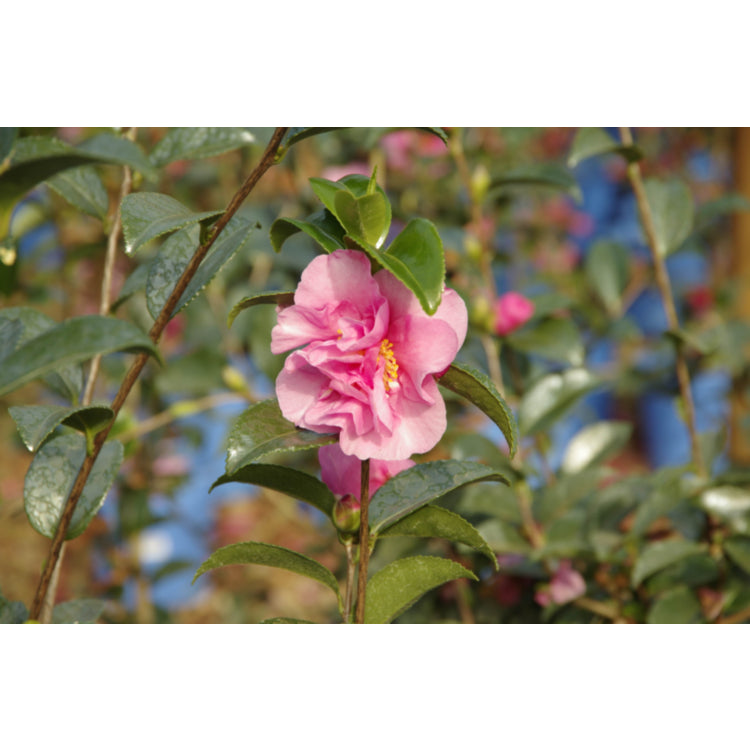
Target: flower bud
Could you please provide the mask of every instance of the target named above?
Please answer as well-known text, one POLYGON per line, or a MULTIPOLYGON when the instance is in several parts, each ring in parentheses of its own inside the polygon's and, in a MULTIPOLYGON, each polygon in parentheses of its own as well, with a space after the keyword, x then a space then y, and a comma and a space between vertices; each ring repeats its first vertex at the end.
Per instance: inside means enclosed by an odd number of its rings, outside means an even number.
POLYGON ((360 521, 360 501, 353 494, 347 494, 336 499, 333 511, 333 521, 338 530, 344 533, 351 533, 355 532, 359 529, 360 521))
POLYGON ((480 241, 472 234, 466 234, 464 241, 464 246, 468 257, 472 260, 478 262, 482 255, 482 247, 480 241))
POLYGON ((471 177, 471 187, 472 197, 475 202, 479 204, 483 202, 491 183, 491 178, 487 168, 483 165, 478 165, 475 169, 471 177))

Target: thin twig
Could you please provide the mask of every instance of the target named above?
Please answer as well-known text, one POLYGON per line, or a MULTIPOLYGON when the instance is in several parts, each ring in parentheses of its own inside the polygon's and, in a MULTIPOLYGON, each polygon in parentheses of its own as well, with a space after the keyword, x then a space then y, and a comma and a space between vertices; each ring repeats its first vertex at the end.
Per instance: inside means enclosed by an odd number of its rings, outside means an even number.
MULTIPOLYGON (((627 172, 637 202, 639 213, 651 254, 657 286, 660 294, 670 330, 677 331, 680 327, 669 278, 664 259, 657 250, 657 240, 653 217, 643 181, 639 164, 634 162, 628 165, 627 172)), ((685 354, 679 343, 676 347, 676 371, 681 395, 684 406, 686 422, 690 437, 692 459, 698 474, 703 477, 707 475, 697 430, 694 404, 692 396, 689 371, 685 354)), ((621 140, 626 147, 634 144, 629 127, 620 127, 621 140)))
MULTIPOLYGON (((92 451, 86 456, 66 502, 51 546, 47 563, 42 573, 30 612, 30 619, 38 619, 54 568, 78 501, 95 462, 120 410, 149 358, 149 353, 143 352, 136 357, 111 405, 114 416, 109 425, 96 435, 92 451)), ((170 319, 180 298, 216 239, 226 226, 263 175, 274 163, 287 128, 276 128, 274 133, 258 165, 232 199, 226 210, 213 227, 207 239, 196 251, 164 305, 149 333, 151 340, 156 344, 170 319)))
POLYGON ((355 618, 355 623, 364 624, 367 576, 370 553, 369 544, 369 519, 368 515, 369 505, 369 475, 370 463, 368 459, 361 462, 360 527, 359 541, 360 559, 358 575, 358 585, 355 618))
POLYGON ((348 540, 345 545, 347 564, 347 570, 345 594, 344 609, 344 621, 347 625, 351 622, 353 597, 356 569, 356 564, 355 545, 352 540, 348 540))

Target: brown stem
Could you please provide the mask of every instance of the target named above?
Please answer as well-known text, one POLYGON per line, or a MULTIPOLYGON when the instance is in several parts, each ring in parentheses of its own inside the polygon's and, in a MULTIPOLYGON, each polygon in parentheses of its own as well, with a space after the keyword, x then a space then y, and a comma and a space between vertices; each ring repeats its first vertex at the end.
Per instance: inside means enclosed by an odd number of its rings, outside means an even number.
POLYGON ((360 551, 360 559, 358 575, 358 585, 355 618, 355 623, 363 625, 365 617, 365 606, 367 575, 370 554, 369 543, 369 520, 368 516, 369 504, 369 458, 361 463, 360 525, 359 543, 360 551))
MULTIPOLYGON (((141 353, 135 359, 111 405, 114 416, 109 425, 96 435, 92 451, 86 456, 63 509, 50 549, 48 560, 42 573, 30 612, 30 619, 38 619, 45 596, 76 506, 97 457, 114 423, 115 419, 147 361, 149 353, 141 353)), ((207 239, 196 251, 164 305, 149 333, 150 338, 156 344, 170 319, 178 301, 214 242, 260 179, 273 164, 287 129, 277 127, 258 165, 232 199, 224 213, 213 227, 207 239)))
POLYGON ((344 621, 347 625, 351 622, 353 593, 355 580, 356 568, 355 545, 353 541, 349 540, 345 545, 347 564, 347 570, 344 609, 344 621))
MULTIPOLYGON (((639 213, 651 254, 657 286, 660 294, 670 330, 677 331, 680 327, 669 278, 664 259, 657 250, 657 241, 653 217, 645 189, 639 164, 634 162, 628 165, 627 173, 636 198, 639 213)), ((703 477, 707 475, 697 431, 694 404, 690 384, 690 377, 686 357, 679 343, 676 347, 676 372, 685 412, 686 422, 690 437, 692 458, 698 474, 703 477)), ((629 128, 623 127, 620 131, 622 141, 627 147, 634 144, 629 128)))

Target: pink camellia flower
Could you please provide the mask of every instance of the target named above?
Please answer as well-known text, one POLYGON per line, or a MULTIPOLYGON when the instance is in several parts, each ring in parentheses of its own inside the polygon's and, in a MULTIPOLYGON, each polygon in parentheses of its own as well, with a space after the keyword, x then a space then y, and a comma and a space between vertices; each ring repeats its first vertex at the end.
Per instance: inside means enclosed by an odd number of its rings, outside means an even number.
POLYGON ((321 433, 338 432, 342 452, 360 459, 404 460, 414 453, 423 453, 434 447, 446 429, 446 409, 434 378, 449 367, 467 335, 467 310, 458 293, 446 288, 437 312, 431 317, 424 312, 414 294, 384 268, 372 276, 369 258, 360 251, 342 249, 315 258, 303 272, 291 306, 279 311, 277 324, 272 331, 271 351, 276 354, 298 347, 287 358, 275 385, 281 413, 295 425, 321 433))
POLYGON ((582 596, 586 590, 586 583, 580 573, 573 568, 570 560, 562 560, 552 578, 548 587, 537 592, 534 600, 541 606, 547 606, 551 604, 562 605, 582 596))
POLYGON ((496 299, 494 306, 495 319, 494 324, 495 332, 500 335, 507 335, 527 322, 533 314, 534 308, 534 303, 520 293, 514 292, 509 292, 496 299))

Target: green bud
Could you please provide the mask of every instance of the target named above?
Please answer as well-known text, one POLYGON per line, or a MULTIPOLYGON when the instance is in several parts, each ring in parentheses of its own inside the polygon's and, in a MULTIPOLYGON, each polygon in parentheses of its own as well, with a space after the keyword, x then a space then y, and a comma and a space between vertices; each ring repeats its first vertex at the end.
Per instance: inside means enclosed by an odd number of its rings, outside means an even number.
POLYGON ((351 533, 355 532, 359 529, 360 521, 360 501, 350 493, 336 500, 333 511, 333 521, 338 530, 344 533, 351 533))
POLYGON ((485 198, 491 182, 490 174, 485 166, 480 164, 475 169, 471 177, 471 189, 472 197, 475 203, 481 204, 485 198))

